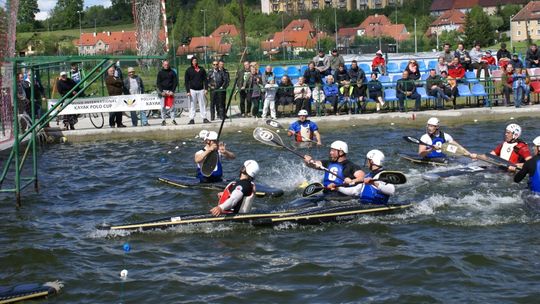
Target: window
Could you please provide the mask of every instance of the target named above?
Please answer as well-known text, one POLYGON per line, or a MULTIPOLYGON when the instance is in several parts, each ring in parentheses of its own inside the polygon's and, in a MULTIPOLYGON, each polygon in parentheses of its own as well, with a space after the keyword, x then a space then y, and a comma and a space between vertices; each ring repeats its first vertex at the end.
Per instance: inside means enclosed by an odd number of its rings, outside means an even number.
POLYGON ((518 30, 517 32, 517 36, 521 36, 521 31, 518 30))

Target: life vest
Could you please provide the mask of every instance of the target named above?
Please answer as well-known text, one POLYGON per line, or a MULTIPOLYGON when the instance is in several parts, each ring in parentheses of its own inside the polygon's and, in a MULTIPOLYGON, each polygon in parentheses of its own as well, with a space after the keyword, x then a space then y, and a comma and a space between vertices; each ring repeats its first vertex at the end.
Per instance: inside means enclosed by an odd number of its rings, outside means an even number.
POLYGON ((536 169, 534 175, 529 177, 529 188, 530 190, 539 194, 540 194, 540 160, 538 160, 536 164, 536 169))
MULTIPOLYGON (((373 185, 369 184, 364 184, 363 191, 359 194, 359 198, 362 204, 388 204, 389 196, 383 193, 373 185)), ((380 170, 370 172, 364 177, 374 178, 382 171, 382 167, 380 170)))
POLYGON ((432 145, 437 147, 438 149, 436 150, 432 150, 427 156, 426 154, 426 158, 444 158, 447 156, 443 153, 442 153, 440 149, 441 149, 442 145, 446 142, 444 134, 442 131, 439 131, 439 135, 437 136, 434 134, 427 134, 431 137, 432 145))
POLYGON ((325 172, 323 180, 323 185, 326 187, 333 183, 337 186, 339 186, 343 185, 344 181, 336 176, 343 176, 343 166, 341 163, 335 162, 331 162, 328 167, 329 171, 335 173, 336 175, 332 174, 328 172, 325 172))
POLYGON ((311 131, 311 126, 309 122, 309 121, 306 120, 304 123, 299 123, 300 131, 296 133, 296 141, 299 142, 304 142, 312 140, 313 135, 311 131))
POLYGON ((523 148, 528 146, 525 142, 519 140, 515 142, 509 143, 505 141, 502 145, 500 151, 500 157, 514 164, 524 162, 525 160, 519 153, 519 151, 523 148))
MULTIPOLYGON (((199 163, 197 165, 197 178, 199 178, 199 180, 203 180, 209 178, 221 178, 223 175, 222 162, 222 158, 221 153, 218 153, 218 161, 213 171, 209 177, 203 175, 201 169, 201 167, 199 163)), ((205 151, 205 149, 202 150, 205 151)))
MULTIPOLYGON (((244 213, 250 213, 252 205, 255 196, 256 190, 255 183, 251 182, 252 188, 252 192, 250 196, 244 196, 242 200, 235 205, 232 210, 223 210, 223 213, 231 214, 244 213)), ((234 190, 236 185, 236 181, 233 181, 226 186, 218 203, 219 206, 228 200, 234 190)))

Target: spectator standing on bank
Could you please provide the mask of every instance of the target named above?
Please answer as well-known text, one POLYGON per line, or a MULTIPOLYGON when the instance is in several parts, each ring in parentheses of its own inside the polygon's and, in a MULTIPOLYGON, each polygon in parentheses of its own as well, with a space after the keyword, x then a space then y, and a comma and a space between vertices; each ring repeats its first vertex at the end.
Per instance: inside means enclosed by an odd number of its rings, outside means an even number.
POLYGON ((386 73, 386 63, 384 57, 383 59, 383 54, 381 50, 379 50, 376 52, 376 56, 373 58, 371 68, 372 66, 372 71, 376 73, 381 73, 379 74, 385 75, 386 73))
POLYGON ((265 119, 269 109, 270 111, 270 115, 272 119, 277 119, 276 114, 275 105, 276 95, 278 87, 278 85, 276 85, 273 77, 268 77, 267 82, 264 87, 265 91, 265 94, 263 107, 262 118, 265 119))
POLYGON ((540 67, 540 52, 536 44, 531 44, 526 53, 526 67, 529 68, 535 68, 540 67))
POLYGON ((210 116, 212 121, 215 120, 216 112, 220 121, 225 116, 226 91, 230 81, 230 77, 228 71, 224 68, 224 63, 221 59, 220 61, 214 61, 212 64, 213 68, 208 75, 208 84, 210 91, 211 100, 210 107, 210 116))
POLYGON ((343 64, 344 66, 345 62, 344 59, 342 55, 338 53, 337 49, 333 49, 331 55, 329 59, 330 69, 330 73, 334 73, 338 68, 340 64, 343 64))
POLYGON ((77 63, 72 63, 71 66, 70 74, 70 78, 77 83, 78 83, 81 81, 84 76, 82 72, 79 68, 77 63))
MULTIPOLYGON (((109 96, 114 96, 123 95, 124 89, 124 83, 120 78, 115 76, 115 67, 113 66, 107 70, 108 74, 105 80, 106 85, 109 96)), ((109 112, 109 124, 111 128, 117 127, 120 128, 126 127, 122 122, 122 112, 109 112)))
POLYGON ((265 71, 261 78, 262 78, 262 84, 264 87, 267 83, 268 84, 270 78, 274 79, 274 75, 273 71, 272 66, 268 65, 265 67, 265 71))
POLYGON ((290 79, 287 75, 284 75, 281 79, 276 95, 276 99, 278 106, 278 111, 279 109, 279 105, 283 105, 283 114, 285 111, 285 106, 293 103, 294 101, 294 90, 293 85, 290 79))
MULTIPOLYGON (((77 85, 72 79, 67 77, 67 73, 64 71, 60 73, 60 77, 56 83, 56 87, 59 94, 63 97, 72 89, 77 85)), ((63 122, 65 130, 75 130, 74 125, 78 122, 77 115, 73 114, 68 115, 63 115, 63 122)), ((74 91, 70 94, 73 96, 77 94, 77 91, 74 91)))
POLYGON ((247 96, 246 87, 247 81, 250 75, 250 62, 248 61, 244 61, 243 65, 243 69, 239 69, 237 72, 237 88, 239 93, 240 99, 240 109, 241 115, 242 117, 246 117, 250 112, 250 108, 246 109, 246 102, 247 96))
POLYGON ((477 69, 476 76, 477 79, 480 79, 482 69, 484 71, 484 75, 486 78, 489 77, 489 70, 487 62, 486 62, 481 58, 483 57, 485 53, 481 49, 480 43, 476 43, 474 47, 470 52, 470 56, 472 64, 472 69, 477 69))
POLYGON ((320 49, 318 53, 319 54, 312 59, 315 64, 316 69, 320 72, 321 77, 323 77, 329 75, 330 63, 329 57, 327 56, 326 55, 322 49, 320 49))
MULTIPOLYGON (((178 83, 178 77, 175 71, 170 68, 170 64, 168 60, 164 60, 162 64, 162 69, 158 72, 157 76, 156 85, 158 93, 160 97, 161 107, 161 112, 162 126, 166 125, 166 113, 167 109, 165 107, 165 96, 173 95, 176 90, 178 83)), ((175 109, 174 103, 170 110, 170 113, 173 124, 177 124, 175 120, 175 109)))
POLYGON ((443 58, 443 62, 447 63, 447 64, 451 62, 454 57, 454 53, 450 50, 451 46, 450 43, 445 43, 443 47, 443 52, 440 54, 439 58, 441 57, 443 58))
POLYGON ((188 124, 194 124, 194 119, 196 115, 196 103, 198 102, 199 107, 200 115, 203 120, 203 123, 210 123, 206 116, 206 107, 205 98, 208 89, 207 74, 204 68, 198 65, 198 61, 195 56, 191 58, 191 64, 188 68, 185 73, 185 87, 188 97, 190 101, 190 109, 189 116, 190 120, 188 124))
MULTIPOLYGON (((136 73, 134 67, 128 67, 128 77, 124 81, 124 94, 129 95, 144 94, 144 85, 142 80, 136 73)), ((142 110, 139 112, 142 126, 149 126, 145 111, 142 110)), ((131 116, 132 126, 137 126, 138 122, 137 111, 131 111, 130 114, 131 116)))
POLYGON ((44 99, 45 93, 44 88, 40 81, 38 77, 31 74, 31 70, 28 70, 27 75, 27 79, 23 83, 24 88, 26 97, 29 102, 26 110, 29 116, 31 116, 31 101, 30 103, 31 97, 31 90, 32 84, 34 87, 34 108, 35 118, 38 119, 41 117, 41 103, 44 99))
POLYGON ((250 66, 250 74, 246 84, 247 100, 247 111, 251 110, 251 114, 247 114, 250 117, 258 118, 259 104, 262 97, 262 89, 263 91, 262 79, 260 75, 256 66, 250 66))

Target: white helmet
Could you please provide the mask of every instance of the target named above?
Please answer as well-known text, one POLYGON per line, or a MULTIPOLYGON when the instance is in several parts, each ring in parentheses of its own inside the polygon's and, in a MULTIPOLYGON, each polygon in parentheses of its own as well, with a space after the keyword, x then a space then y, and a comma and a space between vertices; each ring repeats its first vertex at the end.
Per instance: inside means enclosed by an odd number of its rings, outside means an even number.
POLYGON ((206 136, 207 136, 209 131, 207 130, 201 130, 198 135, 198 137, 204 140, 205 140, 206 136))
POLYGON ((348 147, 347 143, 338 140, 333 142, 330 147, 332 149, 339 150, 345 153, 346 154, 348 154, 348 147))
POLYGON ((514 140, 520 137, 521 133, 521 128, 519 125, 515 124, 510 124, 506 127, 506 131, 510 132, 513 134, 513 138, 514 140))
POLYGON ((536 146, 540 146, 540 136, 536 137, 533 141, 533 144, 536 146))
POLYGON ((380 150, 374 149, 375 150, 371 150, 366 154, 366 158, 372 161, 373 164, 378 166, 382 166, 385 158, 384 154, 380 150))
POLYGON ((307 116, 309 115, 307 111, 308 110, 303 109, 298 112, 298 116, 307 116))
POLYGON ((431 117, 427 122, 427 125, 433 125, 438 127, 439 125, 439 119, 435 117, 431 117))
POLYGON ((250 176, 251 178, 255 178, 255 177, 258 173, 260 168, 259 167, 258 163, 254 160, 248 160, 244 162, 244 166, 246 174, 250 176))
POLYGON ((206 140, 216 140, 218 139, 218 135, 217 132, 213 131, 209 131, 206 136, 205 139, 206 140))

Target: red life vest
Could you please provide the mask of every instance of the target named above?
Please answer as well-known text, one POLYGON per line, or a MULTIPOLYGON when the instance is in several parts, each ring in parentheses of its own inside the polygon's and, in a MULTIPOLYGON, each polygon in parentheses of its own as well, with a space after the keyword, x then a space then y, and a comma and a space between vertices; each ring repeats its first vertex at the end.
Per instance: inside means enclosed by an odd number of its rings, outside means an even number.
MULTIPOLYGON (((234 208, 230 210, 223 210, 223 212, 228 214, 235 213, 246 213, 251 209, 251 204, 255 195, 256 190, 255 189, 255 184, 251 183, 253 190, 251 195, 247 197, 243 197, 242 201, 238 202, 234 208)), ((220 205, 227 201, 231 195, 231 193, 235 190, 236 182, 232 181, 225 188, 219 200, 218 205, 220 205)))
POLYGON ((493 151, 496 155, 514 164, 520 163, 524 162, 526 158, 530 156, 530 152, 528 146, 525 142, 517 140, 519 141, 511 143, 505 142, 498 145, 493 151))

